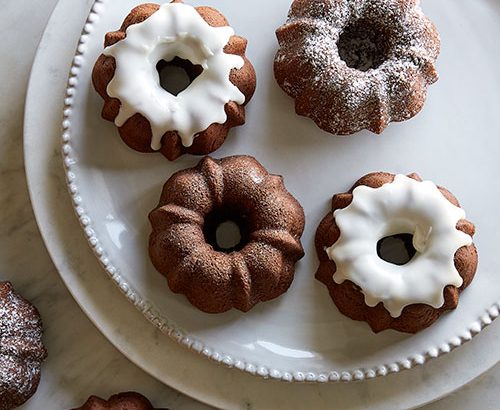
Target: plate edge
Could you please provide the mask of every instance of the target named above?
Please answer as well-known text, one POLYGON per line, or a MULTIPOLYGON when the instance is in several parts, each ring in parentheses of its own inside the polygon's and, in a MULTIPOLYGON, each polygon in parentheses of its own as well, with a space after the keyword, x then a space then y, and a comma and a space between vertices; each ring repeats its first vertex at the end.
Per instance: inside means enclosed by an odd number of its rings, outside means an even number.
POLYGON ((68 191, 72 200, 72 206, 83 230, 88 243, 104 270, 124 295, 154 326, 180 344, 214 361, 256 376, 288 382, 347 382, 371 379, 406 370, 422 365, 428 361, 448 353, 469 341, 495 320, 500 315, 500 301, 495 302, 486 312, 464 329, 459 336, 453 337, 438 346, 432 346, 423 352, 388 364, 383 364, 369 368, 361 368, 349 370, 332 370, 327 372, 301 371, 287 371, 253 363, 238 359, 207 346, 199 340, 191 337, 174 323, 159 313, 153 304, 144 299, 120 274, 119 270, 113 265, 92 228, 91 219, 86 213, 76 182, 76 175, 71 171, 76 162, 72 156, 71 137, 71 121, 73 102, 88 37, 93 30, 93 24, 99 19, 99 13, 107 0, 95 0, 83 28, 73 59, 68 78, 64 103, 61 142, 61 150, 68 191))

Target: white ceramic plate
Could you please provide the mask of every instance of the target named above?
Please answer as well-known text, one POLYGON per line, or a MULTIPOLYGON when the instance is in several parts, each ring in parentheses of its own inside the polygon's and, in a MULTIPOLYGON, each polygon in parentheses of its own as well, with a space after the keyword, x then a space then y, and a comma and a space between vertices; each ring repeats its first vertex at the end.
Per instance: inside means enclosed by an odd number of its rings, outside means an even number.
POLYGON ((466 384, 498 362, 500 355, 500 323, 496 321, 471 341, 453 352, 409 371, 358 383, 315 384, 311 383, 285 383, 265 379, 222 366, 195 353, 162 334, 146 320, 142 313, 131 304, 102 270, 82 233, 65 186, 63 169, 60 163, 60 126, 64 93, 69 69, 81 28, 92 5, 90 1, 76 3, 72 0, 60 0, 43 35, 32 70, 26 100, 24 143, 26 171, 34 212, 49 253, 64 282, 82 309, 110 342, 134 363, 165 384, 218 408, 231 409, 282 409, 326 408, 386 410, 400 410, 418 407, 444 396, 466 384), (67 41, 53 41, 63 38, 67 41))
POLYGON ((105 268, 129 299, 157 326, 185 345, 213 359, 258 375, 286 380, 331 381, 369 378, 412 367, 448 351, 468 340, 498 315, 499 289, 493 285, 496 274, 496 246, 499 242, 500 215, 496 210, 500 194, 490 186, 500 174, 500 122, 497 118, 500 107, 500 80, 496 69, 500 63, 499 28, 500 6, 493 1, 471 2, 446 0, 424 3, 426 13, 434 20, 442 35, 442 52, 438 66, 442 79, 430 89, 428 101, 423 111, 417 118, 402 124, 394 124, 380 137, 364 132, 347 139, 333 137, 318 130, 312 122, 294 115, 293 103, 279 88, 273 79, 272 62, 277 47, 273 30, 285 21, 289 0, 276 0, 271 8, 265 0, 246 2, 214 0, 210 3, 225 13, 237 33, 249 39, 248 56, 256 67, 258 78, 257 92, 248 108, 247 124, 231 133, 226 143, 214 156, 249 154, 260 160, 271 172, 284 175, 287 187, 301 202, 306 212, 307 224, 303 237, 306 256, 297 266, 296 277, 290 290, 277 300, 259 305, 246 315, 235 311, 220 315, 206 315, 193 308, 183 296, 170 293, 163 277, 154 270, 147 255, 148 213, 156 204, 163 183, 176 170, 194 165, 199 159, 187 156, 171 164, 159 155, 142 155, 128 149, 120 140, 114 126, 100 118, 101 100, 91 87, 90 76, 93 64, 101 51, 104 33, 116 29, 136 1, 97 1, 85 27, 70 76, 64 122, 63 149, 70 190, 87 238, 105 268), (462 296, 458 309, 415 337, 388 331, 374 336, 366 324, 352 321, 338 313, 323 286, 313 278, 317 265, 313 242, 316 226, 328 210, 329 199, 333 193, 344 191, 360 176, 376 169, 402 173, 414 171, 447 187, 457 195, 478 230, 475 240, 480 253, 480 264, 476 280, 462 296))

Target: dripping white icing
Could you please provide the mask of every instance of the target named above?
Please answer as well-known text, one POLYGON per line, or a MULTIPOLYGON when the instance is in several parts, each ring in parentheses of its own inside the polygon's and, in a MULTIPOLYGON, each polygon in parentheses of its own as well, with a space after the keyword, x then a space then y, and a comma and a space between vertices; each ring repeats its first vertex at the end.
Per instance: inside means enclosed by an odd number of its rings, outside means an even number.
POLYGON ((242 105, 245 101, 245 96, 229 80, 230 70, 243 68, 244 60, 240 56, 224 53, 223 49, 235 31, 230 27, 211 27, 199 14, 194 7, 178 3, 162 5, 158 11, 141 23, 129 26, 126 32, 126 38, 105 49, 103 54, 116 58, 116 73, 107 88, 108 95, 121 100, 121 108, 114 123, 119 127, 138 112, 150 121, 152 132, 151 148, 155 150, 161 149, 161 138, 167 131, 177 131, 185 147, 191 146, 196 135, 205 130, 213 123, 223 124, 227 119, 224 107, 230 100, 242 105), (204 71, 183 91, 175 96, 162 88, 156 66, 160 60, 171 61, 176 57, 190 61, 194 65, 201 65, 204 71))
POLYGON ((341 232, 339 240, 326 250, 329 258, 335 262, 337 269, 333 277, 334 281, 339 284, 348 280, 359 286, 365 297, 365 303, 372 307, 381 302, 393 317, 399 317, 404 307, 412 304, 421 303, 438 308, 444 304, 443 290, 448 285, 460 287, 463 281, 454 265, 454 255, 457 250, 472 243, 472 237, 456 229, 457 222, 465 218, 465 212, 460 208, 450 203, 441 193, 434 183, 429 181, 419 182, 403 175, 397 175, 393 183, 386 184, 379 188, 360 186, 353 191, 353 201, 349 206, 334 212, 335 220, 341 232), (398 266, 382 260, 377 253, 377 242, 382 238, 401 233, 413 234, 413 245, 417 252, 413 259, 403 266, 398 266))

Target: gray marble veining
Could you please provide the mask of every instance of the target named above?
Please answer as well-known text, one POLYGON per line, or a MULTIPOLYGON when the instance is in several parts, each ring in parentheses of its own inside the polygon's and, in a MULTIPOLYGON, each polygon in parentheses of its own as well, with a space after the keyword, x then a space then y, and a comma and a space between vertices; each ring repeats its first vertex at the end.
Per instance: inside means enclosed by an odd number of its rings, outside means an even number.
MULTIPOLYGON (((45 343, 49 351, 49 358, 44 364, 41 384, 35 396, 22 409, 68 409, 82 404, 89 395, 94 394, 106 397, 119 391, 136 390, 149 397, 156 406, 168 407, 174 410, 203 409, 209 408, 189 398, 158 382, 131 363, 105 339, 82 312, 61 281, 46 251, 35 221, 28 196, 23 165, 22 130, 25 91, 36 48, 44 27, 57 0, 48 0, 36 2, 25 0, 5 0, 2 5, 3 26, 0 26, 0 53, 2 60, 0 67, 0 147, 0 255, 0 279, 12 281, 18 291, 37 305, 43 317, 45 328, 45 343)), ((474 382, 448 397, 425 408, 431 410, 480 408, 485 409, 494 409, 500 397, 500 369, 498 365, 474 382)), ((54 161, 59 160, 59 155, 54 152, 54 161)))

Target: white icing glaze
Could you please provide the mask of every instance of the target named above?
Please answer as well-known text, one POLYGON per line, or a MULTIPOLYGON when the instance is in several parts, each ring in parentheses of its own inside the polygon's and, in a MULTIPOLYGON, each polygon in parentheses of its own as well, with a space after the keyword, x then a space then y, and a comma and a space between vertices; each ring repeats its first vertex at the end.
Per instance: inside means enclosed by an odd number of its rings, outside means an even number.
POLYGON ((438 308, 444 304, 443 290, 448 285, 460 287, 463 281, 454 265, 454 254, 460 247, 469 245, 473 242, 470 236, 456 229, 457 222, 465 218, 465 212, 460 208, 450 203, 441 193, 435 184, 429 181, 419 182, 403 175, 397 175, 393 183, 386 184, 379 188, 360 186, 353 191, 353 201, 348 207, 334 211, 334 216, 341 233, 339 238, 331 247, 326 249, 329 258, 335 262, 337 269, 333 277, 334 281, 339 284, 348 280, 359 286, 365 297, 365 303, 372 307, 381 302, 393 317, 399 317, 404 307, 412 304, 423 303, 438 308), (413 245, 417 253, 407 264, 400 266, 382 260, 377 253, 377 243, 382 238, 401 233, 413 234, 413 245))
POLYGON ((230 27, 211 27, 199 14, 194 7, 179 3, 161 5, 160 9, 143 22, 129 26, 126 31, 126 38, 106 48, 103 53, 116 59, 116 72, 107 89, 108 95, 121 100, 121 106, 115 124, 119 127, 138 112, 150 121, 152 132, 151 148, 155 150, 161 149, 161 138, 167 131, 178 131, 184 147, 192 146, 195 135, 205 130, 213 123, 223 124, 227 119, 224 107, 230 100, 242 105, 245 101, 245 96, 229 80, 230 71, 234 68, 239 69, 243 67, 244 61, 242 57, 224 53, 223 49, 235 31, 230 27), (203 66, 203 72, 183 91, 175 96, 162 88, 156 66, 160 60, 171 61, 176 57, 188 60, 193 64, 203 66))

